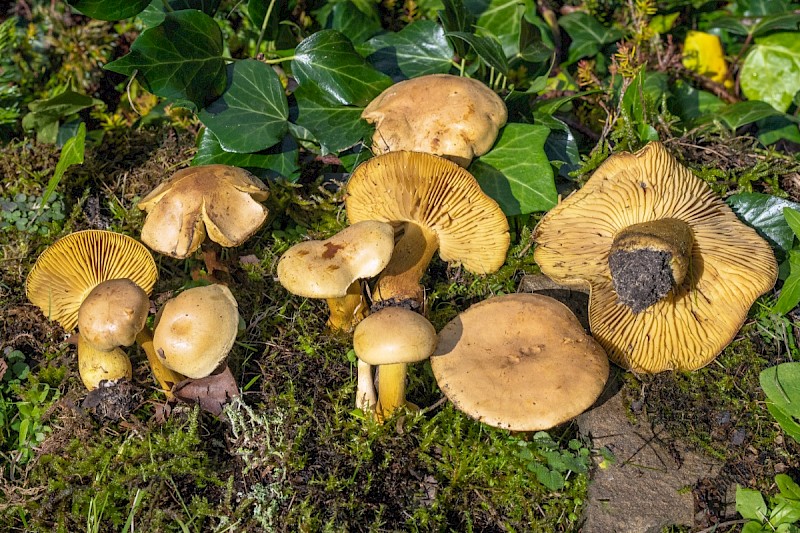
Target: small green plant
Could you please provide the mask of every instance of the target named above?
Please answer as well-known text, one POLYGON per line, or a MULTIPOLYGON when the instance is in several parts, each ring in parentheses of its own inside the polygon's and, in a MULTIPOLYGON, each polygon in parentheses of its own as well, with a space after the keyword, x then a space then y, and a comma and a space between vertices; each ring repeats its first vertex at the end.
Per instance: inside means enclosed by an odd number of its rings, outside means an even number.
POLYGON ((784 282, 781 293, 774 307, 774 311, 781 315, 786 314, 800 303, 800 245, 797 240, 800 236, 800 212, 789 207, 783 207, 783 215, 786 221, 795 236, 794 245, 788 252, 789 273, 784 282))
POLYGON ((742 528, 742 533, 800 533, 800 487, 788 475, 780 474, 775 477, 775 482, 779 489, 779 494, 769 498, 769 506, 760 491, 737 486, 736 493, 736 510, 744 518, 748 520, 742 528))
POLYGON ((51 223, 63 221, 65 217, 63 198, 57 193, 52 194, 47 201, 43 202, 41 197, 19 193, 9 198, 0 198, 0 230, 15 230, 44 235, 48 233, 51 223))
POLYGON ((562 447, 545 431, 535 432, 531 441, 517 440, 517 457, 526 462, 528 470, 535 474, 538 481, 548 489, 552 491, 558 491, 564 488, 571 474, 584 474, 588 473, 590 462, 590 450, 581 441, 571 438, 566 449, 562 447))
POLYGON ((787 435, 800 442, 800 362, 789 362, 770 367, 762 371, 760 375, 760 384, 767 398, 767 408, 787 435))

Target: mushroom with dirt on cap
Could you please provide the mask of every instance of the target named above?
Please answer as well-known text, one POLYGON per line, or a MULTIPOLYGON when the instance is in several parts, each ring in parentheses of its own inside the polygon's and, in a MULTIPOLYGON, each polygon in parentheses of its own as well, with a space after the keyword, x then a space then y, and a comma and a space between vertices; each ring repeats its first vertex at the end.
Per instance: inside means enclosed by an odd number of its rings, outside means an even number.
POLYGON ((513 294, 493 297, 473 305, 446 325, 439 333, 437 347, 431 358, 431 368, 441 389, 455 407, 474 419, 495 427, 516 431, 530 431, 545 430, 567 421, 589 408, 602 393, 609 374, 609 361, 603 349, 587 334, 574 314, 564 305, 550 297, 534 294, 513 294))
POLYGON ((214 284, 187 289, 175 297, 167 301, 157 316, 153 340, 153 349, 162 362, 164 366, 189 378, 198 379, 208 376, 221 364, 233 346, 237 335, 239 322, 238 304, 229 289, 225 285, 214 284))
POLYGON ((291 293, 308 298, 325 298, 331 311, 327 323, 330 329, 337 331, 349 331, 368 314, 368 306, 363 296, 360 280, 377 276, 387 265, 391 257, 394 245, 394 230, 390 224, 371 220, 353 224, 328 239, 305 241, 292 246, 281 257, 277 266, 277 273, 280 283, 291 293))
POLYGON ((345 201, 347 213, 352 224, 365 220, 377 220, 390 223, 401 236, 396 242, 392 258, 378 279, 373 294, 376 300, 419 307, 424 299, 420 281, 437 249, 442 260, 463 266, 466 270, 478 274, 492 273, 504 264, 510 240, 508 221, 497 203, 483 192, 473 176, 453 162, 431 154, 400 151, 374 157, 356 168, 348 181, 345 201))
POLYGON ((437 339, 435 329, 427 319, 418 313, 399 307, 386 307, 368 316, 356 326, 353 339, 354 350, 359 360, 369 365, 378 366, 378 399, 375 403, 372 386, 363 375, 359 374, 359 386, 356 401, 357 407, 369 412, 373 408, 377 420, 382 421, 388 418, 395 410, 406 405, 405 390, 406 368, 409 363, 418 362, 429 358, 436 347, 437 339))
MULTIPOLYGON (((87 389, 94 390, 102 380, 114 380, 131 377, 131 362, 118 346, 128 346, 148 333, 145 322, 149 306, 148 296, 157 280, 157 268, 150 252, 139 242, 125 235, 103 230, 86 230, 70 234, 58 240, 40 255, 26 280, 26 293, 30 301, 41 309, 49 319, 57 321, 67 332, 79 325, 78 344, 79 373, 87 389)), ((160 362, 149 360, 156 374, 160 362)))
POLYGON ((505 104, 499 96, 482 82, 473 79, 446 74, 431 74, 399 82, 386 89, 371 102, 362 113, 362 118, 376 126, 372 141, 372 150, 376 154, 398 151, 424 152, 442 156, 466 168, 474 158, 490 150, 496 139, 500 128, 507 122, 507 110, 505 104))
POLYGON ((239 246, 253 235, 267 219, 268 210, 261 202, 267 199, 269 191, 262 181, 243 169, 226 165, 215 164, 195 166, 180 170, 158 186, 138 203, 138 208, 148 213, 141 234, 142 241, 155 251, 179 259, 185 258, 198 249, 206 236, 223 247, 239 246))
POLYGON ((729 344, 742 325, 753 302, 775 284, 778 266, 769 245, 752 229, 739 221, 731 209, 702 181, 670 155, 661 143, 653 142, 636 153, 619 152, 602 164, 582 188, 570 196, 545 215, 536 228, 534 257, 544 274, 565 285, 590 286, 589 319, 592 333, 616 364, 637 372, 659 372, 672 369, 693 370, 707 365, 729 344))

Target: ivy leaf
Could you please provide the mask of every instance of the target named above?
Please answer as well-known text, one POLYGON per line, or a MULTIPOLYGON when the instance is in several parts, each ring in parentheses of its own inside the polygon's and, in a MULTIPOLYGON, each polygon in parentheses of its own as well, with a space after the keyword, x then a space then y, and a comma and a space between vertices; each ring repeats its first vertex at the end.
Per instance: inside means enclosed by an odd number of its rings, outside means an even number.
POLYGON ((210 104, 198 114, 199 118, 214 134, 225 151, 244 153, 255 152, 268 148, 281 140, 287 131, 288 105, 284 90, 276 73, 270 66, 252 59, 246 59, 227 66, 229 80, 227 89, 221 97, 210 104))
POLYGON ((447 73, 452 67, 452 59, 454 51, 445 35, 444 29, 433 21, 421 20, 408 25, 399 32, 379 35, 369 40, 360 50, 366 52, 368 61, 379 70, 390 75, 395 79, 410 78, 437 73, 447 73))
POLYGON ((207 102, 217 97, 224 91, 227 81, 224 61, 222 56, 223 44, 222 34, 218 25, 209 15, 196 10, 185 10, 166 13, 162 23, 141 33, 133 44, 129 53, 121 58, 106 65, 107 69, 130 77, 138 70, 138 78, 149 92, 165 98, 190 102, 201 109, 207 102))
POLYGON ((505 57, 513 57, 520 53, 519 40, 523 13, 533 4, 528 0, 467 0, 466 7, 477 18, 474 24, 479 35, 494 37, 500 43, 505 57))
POLYGON ((716 113, 716 117, 732 130, 763 119, 785 115, 764 101, 754 100, 750 100, 729 105, 723 108, 716 113))
POLYGON ((223 164, 244 168, 260 178, 266 179, 282 177, 290 181, 296 181, 299 176, 298 154, 299 155, 297 143, 291 135, 285 136, 280 143, 260 152, 245 154, 225 151, 213 133, 205 128, 198 141, 198 149, 192 161, 192 165, 223 164))
POLYGON ((298 87, 293 94, 296 98, 298 111, 298 115, 294 122, 311 132, 322 147, 324 153, 335 153, 361 142, 373 129, 360 117, 364 107, 343 106, 337 103, 330 102, 316 85, 311 83, 307 83, 298 87))
POLYGON ((558 24, 568 33, 572 40, 568 52, 567 63, 572 63, 584 57, 589 57, 597 55, 604 45, 617 41, 623 37, 623 32, 619 30, 605 27, 589 14, 581 12, 575 12, 558 18, 558 24))
POLYGON ((357 52, 348 38, 336 30, 322 30, 303 40, 296 48, 295 57, 292 63, 292 71, 300 85, 310 82, 316 83, 327 94, 336 101, 344 105, 365 106, 381 92, 392 84, 391 78, 373 68, 357 52))
MULTIPOLYGON (((442 0, 443 10, 438 12, 439 19, 443 28, 447 33, 454 32, 466 32, 470 27, 470 16, 464 5, 462 0, 442 0)), ((450 39, 455 49, 456 54, 460 57, 464 57, 466 54, 464 42, 458 39, 454 40, 450 39)))
POLYGON ((508 74, 508 62, 501 45, 496 38, 488 36, 480 36, 465 32, 447 32, 446 36, 457 38, 468 43, 480 58, 488 65, 504 75, 508 74))
POLYGON ((380 32, 382 28, 378 17, 366 14, 351 2, 345 1, 333 4, 331 21, 329 27, 340 32, 348 37, 353 44, 357 45, 362 43, 380 32))
POLYGON ((509 123, 502 129, 493 149, 470 164, 469 171, 475 176, 484 192, 496 201, 507 216, 530 213, 536 211, 545 211, 556 205, 557 196, 552 169, 544 149, 545 142, 549 133, 549 129, 540 125, 509 123))
POLYGON ((783 112, 787 111, 800 87, 800 41, 797 37, 797 33, 784 32, 770 35, 756 39, 756 43, 749 51, 742 65, 740 77, 741 87, 744 94, 749 100, 759 100, 768 103, 777 110, 783 112))
POLYGON ((121 20, 135 16, 146 8, 151 0, 67 0, 67 3, 76 10, 85 15, 92 18, 109 21, 121 20))
POLYGON ((791 249, 795 237, 783 214, 784 207, 789 207, 796 210, 800 209, 800 204, 784 199, 761 193, 739 193, 731 196, 726 200, 738 217, 753 228, 774 247, 786 253, 791 249))
POLYGON ((165 5, 165 0, 152 0, 145 10, 140 13, 139 17, 145 27, 152 27, 162 23, 165 18, 165 13, 172 11, 176 11, 190 9, 201 11, 211 16, 215 14, 220 4, 220 0, 167 0, 165 5))

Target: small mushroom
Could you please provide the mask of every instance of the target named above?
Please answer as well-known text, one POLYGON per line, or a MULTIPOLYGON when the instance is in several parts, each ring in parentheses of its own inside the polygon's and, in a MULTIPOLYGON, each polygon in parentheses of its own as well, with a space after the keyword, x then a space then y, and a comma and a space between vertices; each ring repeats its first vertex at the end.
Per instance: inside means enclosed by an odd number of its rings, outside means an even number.
POLYGON ((740 222, 732 211, 707 185, 672 157, 660 143, 652 142, 637 153, 617 153, 601 165, 585 185, 546 214, 536 228, 534 238, 537 245, 533 256, 544 274, 565 285, 590 286, 589 319, 592 333, 617 365, 639 372, 658 372, 672 369, 693 370, 709 364, 737 334, 754 300, 775 285, 778 267, 769 246, 754 230, 740 222))
POLYGON ((440 331, 438 345, 431 359, 431 367, 441 389, 455 407, 474 419, 495 427, 518 431, 546 430, 573 418, 591 406, 603 391, 609 372, 609 361, 603 349, 586 333, 578 320, 567 307, 553 298, 536 294, 514 294, 493 297, 476 304, 461 313, 440 331))
POLYGON ((147 215, 140 237, 151 249, 176 258, 186 258, 200 247, 207 234, 211 240, 225 247, 239 246, 254 234, 267 219, 268 210, 260 203, 268 198, 269 191, 262 181, 243 169, 226 165, 203 165, 180 170, 158 186, 137 204, 140 209, 146 211, 147 215))
POLYGON ((507 220, 497 203, 483 192, 475 179, 469 172, 448 160, 429 154, 403 151, 388 153, 371 159, 357 167, 348 181, 345 201, 348 217, 352 224, 368 219, 391 223, 399 235, 391 260, 377 281, 373 294, 378 301, 413 301, 418 308, 422 301, 420 281, 437 249, 442 260, 461 265, 469 271, 478 274, 486 274, 496 271, 504 263, 510 240, 507 220))
POLYGON ((102 379, 112 381, 132 376, 130 360, 119 347, 133 344, 138 329, 143 329, 149 305, 148 296, 157 278, 157 269, 151 254, 142 244, 127 236, 107 231, 89 230, 70 234, 54 243, 39 256, 26 281, 26 292, 28 299, 42 310, 49 318, 58 322, 67 332, 80 325, 78 340, 79 371, 83 382, 92 391, 102 379))
POLYGON ((466 168, 474 158, 485 153, 492 147, 500 129, 507 121, 507 109, 502 99, 484 84, 477 80, 445 74, 432 74, 399 82, 386 89, 364 109, 361 117, 376 126, 372 145, 373 153, 378 154, 402 150, 431 153, 447 158, 466 168))
POLYGON ((291 247, 281 257, 277 266, 278 280, 289 292, 307 298, 326 298, 330 311, 328 325, 332 330, 347 331, 365 317, 368 311, 359 280, 376 276, 385 268, 391 257, 394 244, 394 232, 391 224, 375 221, 362 221, 346 228, 327 240, 302 242, 291 247))
POLYGON ((219 366, 233 346, 237 334, 239 321, 238 304, 229 289, 222 285, 215 284, 187 289, 166 303, 159 313, 153 337, 153 349, 166 367, 190 378, 197 379, 208 376, 219 366))
MULTIPOLYGON (((356 326, 353 339, 354 350, 359 360, 366 364, 378 366, 378 399, 375 408, 376 418, 380 421, 385 420, 397 409, 406 405, 405 390, 406 370, 407 364, 421 361, 430 357, 436 347, 437 339, 435 329, 427 319, 418 313, 399 307, 386 307, 368 316, 356 326)), ((357 406, 365 410, 371 409, 368 393, 372 388, 360 382, 359 392, 367 392, 366 396, 358 395, 357 406)), ((366 379, 364 375, 359 374, 359 379, 366 379)))

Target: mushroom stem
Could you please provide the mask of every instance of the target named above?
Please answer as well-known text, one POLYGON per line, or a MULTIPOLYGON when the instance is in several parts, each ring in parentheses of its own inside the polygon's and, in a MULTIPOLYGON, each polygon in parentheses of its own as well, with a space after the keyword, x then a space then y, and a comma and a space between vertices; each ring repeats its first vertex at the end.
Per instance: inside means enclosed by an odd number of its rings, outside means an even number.
POLYGON ((379 365, 378 373, 378 398, 375 413, 376 419, 381 423, 392 415, 394 411, 406 405, 405 390, 407 363, 396 363, 392 364, 379 365))
POLYGON ((97 388, 102 380, 118 380, 124 378, 130 379, 132 375, 132 366, 130 360, 123 350, 117 347, 107 351, 97 349, 81 335, 78 333, 78 359, 79 373, 82 381, 88 390, 93 390, 97 388))
POLYGON ((362 293, 360 281, 356 280, 348 288, 345 296, 337 298, 330 298, 326 299, 328 305, 330 310, 330 314, 327 324, 328 328, 334 331, 349 331, 359 322, 367 316, 368 308, 362 293))
POLYGON ((168 399, 174 398, 171 390, 173 386, 187 378, 181 374, 170 369, 165 366, 156 352, 153 343, 153 334, 149 328, 145 327, 136 335, 136 341, 145 352, 153 374, 162 390, 168 399))
POLYGON ((423 301, 423 291, 420 281, 429 265, 434 254, 439 246, 438 238, 435 232, 420 225, 412 222, 405 222, 403 235, 396 244, 390 261, 378 280, 374 291, 375 299, 379 301, 396 300, 413 300, 421 305, 423 301))
POLYGON ((620 302, 626 305, 635 313, 639 313, 665 297, 675 288, 683 284, 689 272, 693 240, 692 230, 686 222, 671 218, 665 218, 648 222, 631 225, 621 230, 615 235, 609 254, 608 260, 615 291, 620 302))
POLYGON ((360 409, 366 413, 373 411, 377 403, 377 399, 374 384, 371 365, 359 359, 357 365, 358 373, 356 397, 356 408, 360 409))

